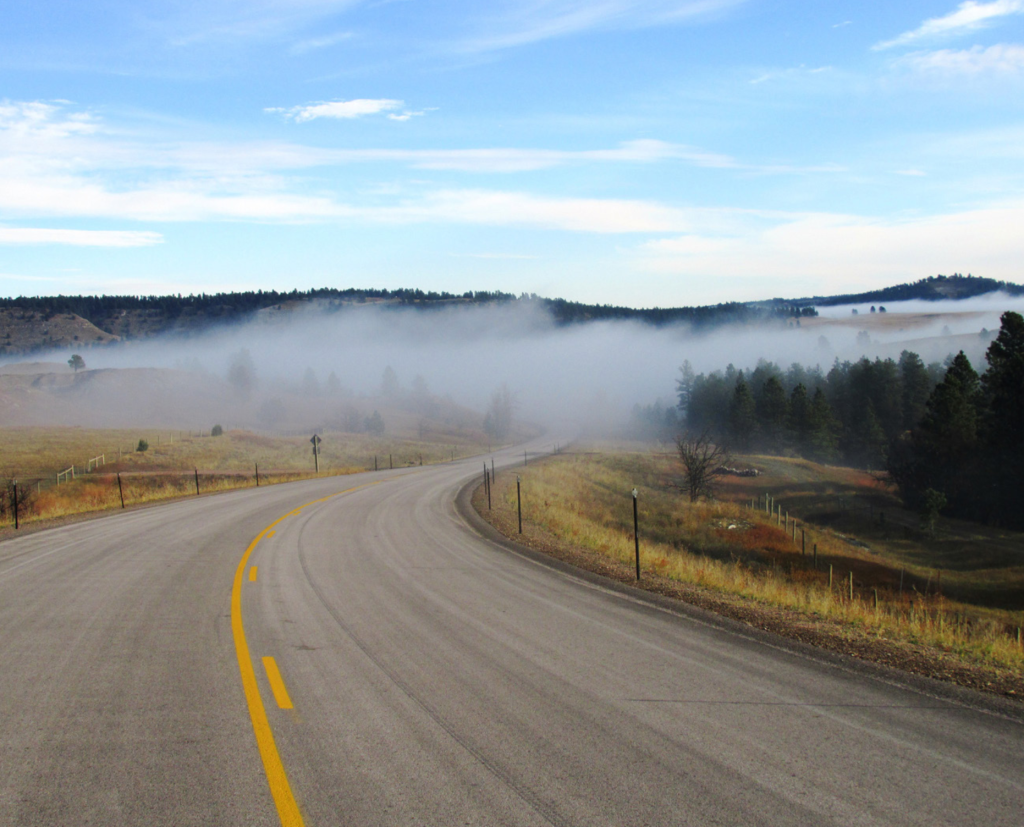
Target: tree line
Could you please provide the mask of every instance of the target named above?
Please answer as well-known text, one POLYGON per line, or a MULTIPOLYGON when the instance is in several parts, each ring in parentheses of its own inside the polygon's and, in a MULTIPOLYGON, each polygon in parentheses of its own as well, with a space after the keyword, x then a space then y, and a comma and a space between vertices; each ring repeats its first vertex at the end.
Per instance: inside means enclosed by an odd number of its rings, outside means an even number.
MULTIPOLYGON (((837 359, 828 372, 795 364, 785 370, 762 359, 752 371, 742 371, 731 365, 722 371, 696 375, 687 361, 682 365, 677 383, 678 409, 686 429, 693 433, 707 433, 736 450, 797 455, 822 462, 837 463, 886 471, 908 507, 920 510, 944 509, 949 515, 1024 528, 1024 509, 1020 506, 1024 483, 1024 316, 1009 311, 1001 316, 1001 328, 986 352, 987 369, 980 376, 962 351, 942 364, 925 365, 916 353, 904 350, 898 360, 875 358, 841 362, 837 359)), ((649 423, 659 418, 667 429, 673 418, 666 410, 636 409, 633 417, 649 423)))

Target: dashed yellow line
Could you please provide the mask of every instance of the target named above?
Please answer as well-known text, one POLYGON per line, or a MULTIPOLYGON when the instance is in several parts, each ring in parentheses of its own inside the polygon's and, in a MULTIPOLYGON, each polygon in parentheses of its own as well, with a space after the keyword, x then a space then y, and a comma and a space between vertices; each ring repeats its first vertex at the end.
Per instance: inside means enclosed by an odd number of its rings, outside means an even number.
POLYGON ((246 550, 237 567, 233 584, 231 602, 231 617, 232 629, 243 687, 260 755, 282 827, 303 827, 304 821, 291 789, 284 767, 279 754, 260 693, 244 630, 242 618, 242 586, 246 565, 252 553, 261 540, 272 535, 274 527, 288 517, 300 513, 302 508, 322 502, 340 494, 346 494, 381 482, 375 482, 345 490, 311 502, 279 518, 258 534, 246 550))
POLYGON ((293 705, 277 665, 273 657, 265 655, 262 659, 272 691, 279 708, 284 709, 292 709, 293 705))
POLYGON ((254 583, 257 579, 257 568, 259 567, 255 566, 250 567, 249 572, 249 581, 254 583))

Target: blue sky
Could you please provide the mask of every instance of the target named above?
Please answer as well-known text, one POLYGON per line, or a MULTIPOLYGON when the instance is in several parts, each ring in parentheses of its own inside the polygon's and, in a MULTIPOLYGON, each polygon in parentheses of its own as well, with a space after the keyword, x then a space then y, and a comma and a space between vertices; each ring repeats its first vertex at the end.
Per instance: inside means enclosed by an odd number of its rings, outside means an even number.
POLYGON ((0 17, 0 295, 181 293, 336 286, 510 291, 644 307, 848 292, 954 271, 1024 282, 1024 0, 880 4, 728 0, 447 0, 163 0, 159 2, 7 0, 0 17))

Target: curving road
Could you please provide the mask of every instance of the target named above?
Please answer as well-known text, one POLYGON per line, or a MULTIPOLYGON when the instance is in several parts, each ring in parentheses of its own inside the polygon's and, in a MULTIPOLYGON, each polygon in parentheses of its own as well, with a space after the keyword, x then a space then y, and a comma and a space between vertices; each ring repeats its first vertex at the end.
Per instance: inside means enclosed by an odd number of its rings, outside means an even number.
POLYGON ((553 568, 486 539, 458 514, 456 493, 482 465, 471 459, 442 466, 319 480, 198 498, 19 537, 0 545, 0 825, 601 825, 1020 825, 1024 819, 1024 728, 1020 715, 988 710, 777 647, 692 613, 676 612, 553 568))

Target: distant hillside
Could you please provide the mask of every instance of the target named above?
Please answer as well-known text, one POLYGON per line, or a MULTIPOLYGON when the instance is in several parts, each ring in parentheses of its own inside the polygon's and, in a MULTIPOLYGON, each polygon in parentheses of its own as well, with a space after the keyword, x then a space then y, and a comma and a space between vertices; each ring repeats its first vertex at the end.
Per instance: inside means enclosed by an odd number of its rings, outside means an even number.
POLYGON ((949 276, 941 275, 925 278, 913 283, 899 285, 862 293, 789 300, 794 304, 807 304, 821 307, 830 306, 916 300, 936 301, 943 300, 960 300, 999 291, 1015 296, 1024 295, 1024 286, 994 279, 953 274, 949 276))
POLYGON ((813 308, 797 306, 781 300, 765 304, 733 303, 696 307, 637 309, 604 305, 592 305, 525 294, 479 291, 459 295, 408 289, 347 289, 321 288, 284 293, 273 291, 167 296, 69 296, 0 298, 0 355, 24 353, 57 347, 73 347, 144 338, 161 334, 192 335, 217 325, 234 324, 261 318, 270 321, 308 307, 327 313, 358 307, 409 308, 425 311, 453 306, 511 304, 541 307, 559 324, 574 324, 602 320, 632 320, 654 325, 683 324, 702 327, 734 322, 753 322, 814 314, 813 308), (54 319, 61 320, 62 328, 69 328, 66 335, 54 336, 54 319), (75 320, 74 332, 67 323, 75 320))
POLYGON ((517 304, 542 308, 559 324, 577 324, 605 320, 628 320, 656 326, 683 324, 700 329, 731 323, 755 323, 816 316, 815 306, 890 302, 912 299, 961 299, 997 291, 1024 296, 1024 287, 1003 281, 953 274, 858 294, 670 308, 637 309, 607 305, 593 305, 526 294, 481 291, 456 294, 408 289, 317 288, 304 291, 257 291, 181 296, 73 296, 0 298, 0 356, 57 348, 80 347, 168 334, 189 336, 218 325, 243 323, 258 317, 270 321, 307 307, 327 313, 358 307, 437 309, 459 305, 517 304))

